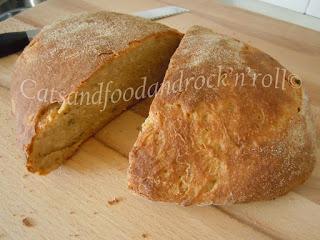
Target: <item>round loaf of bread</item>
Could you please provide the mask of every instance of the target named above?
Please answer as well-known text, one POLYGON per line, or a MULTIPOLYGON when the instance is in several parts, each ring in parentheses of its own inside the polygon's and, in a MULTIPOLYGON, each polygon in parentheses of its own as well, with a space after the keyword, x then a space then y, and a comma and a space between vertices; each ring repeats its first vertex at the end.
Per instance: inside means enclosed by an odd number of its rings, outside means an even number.
POLYGON ((185 35, 172 58, 163 83, 152 104, 149 115, 129 156, 129 188, 141 195, 152 200, 178 203, 182 205, 224 204, 273 199, 286 193, 306 180, 312 171, 315 161, 315 134, 309 111, 307 98, 300 79, 291 73, 270 56, 261 51, 229 37, 217 34, 208 29, 196 26, 190 29, 185 35))
POLYGON ((110 101, 113 92, 125 92, 127 88, 135 90, 144 83, 146 88, 154 83, 162 81, 170 59, 180 41, 182 34, 164 25, 137 17, 111 12, 96 12, 77 15, 61 20, 43 28, 23 52, 17 61, 13 75, 11 88, 13 112, 17 120, 18 138, 26 153, 28 171, 44 174, 56 168, 74 153, 81 143, 128 107, 140 100, 133 97, 129 99, 121 95, 117 101, 110 101))

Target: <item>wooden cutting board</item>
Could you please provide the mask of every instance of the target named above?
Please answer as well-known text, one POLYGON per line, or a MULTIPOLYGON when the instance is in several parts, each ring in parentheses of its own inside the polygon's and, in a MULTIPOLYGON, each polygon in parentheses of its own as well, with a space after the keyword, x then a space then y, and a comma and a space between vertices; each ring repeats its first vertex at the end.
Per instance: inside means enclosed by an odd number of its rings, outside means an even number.
MULTIPOLYGON (((170 204, 151 202, 128 192, 126 182, 127 155, 138 133, 138 129, 147 114, 150 101, 142 102, 124 113, 108 125, 94 137, 88 140, 80 149, 78 153, 61 168, 44 177, 30 174, 25 170, 23 154, 16 145, 13 120, 10 111, 10 99, 9 95, 10 75, 15 61, 18 55, 13 55, 0 60, 0 239, 86 239, 224 239, 228 240, 237 239, 320 239, 320 168, 318 163, 310 179, 303 185, 284 197, 271 201, 228 206, 210 207, 181 207, 170 204)), ((320 33, 287 23, 238 9, 221 5, 212 0, 165 0, 137 0, 133 1, 103 0, 51 0, 23 13, 0 24, 0 32, 28 29, 45 25, 62 16, 77 12, 103 9, 129 13, 167 5, 178 5, 189 8, 193 12, 164 19, 159 21, 183 31, 193 24, 202 25, 240 39, 269 53, 291 70, 301 76, 304 85, 310 95, 312 106, 319 128, 320 98, 320 33)))

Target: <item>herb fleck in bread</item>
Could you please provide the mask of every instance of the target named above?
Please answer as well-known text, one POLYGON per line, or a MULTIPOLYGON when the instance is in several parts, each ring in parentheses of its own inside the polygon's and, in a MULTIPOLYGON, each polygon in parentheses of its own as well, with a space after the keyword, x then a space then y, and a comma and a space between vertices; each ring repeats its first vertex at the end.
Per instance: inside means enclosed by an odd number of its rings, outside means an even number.
MULTIPOLYGON (((109 101, 105 111, 101 104, 74 104, 75 93, 86 93, 92 96, 99 88, 100 83, 106 84, 111 81, 110 88, 111 93, 114 89, 124 90, 130 87, 137 89, 143 82, 143 76, 147 79, 147 87, 156 82, 162 81, 165 72, 171 56, 177 47, 181 38, 181 34, 166 26, 137 17, 110 12, 93 13, 77 15, 57 22, 44 28, 23 52, 17 61, 12 79, 12 107, 17 120, 18 137, 26 153, 27 159, 27 167, 29 171, 45 174, 56 168, 75 153, 80 144, 113 118, 138 100, 133 98, 129 101, 122 100, 113 104, 109 101), (36 94, 44 95, 44 89, 51 94, 46 99, 39 99, 36 94)), ((101 103, 105 102, 103 93, 101 103)))
POLYGON ((290 72, 285 77, 284 84, 285 88, 265 87, 260 78, 256 80, 255 86, 251 86, 253 75, 245 74, 244 85, 234 83, 228 71, 233 68, 233 73, 242 73, 248 67, 264 75, 271 74, 275 80, 276 68, 283 68, 277 61, 261 51, 229 37, 217 34, 206 28, 195 26, 186 33, 170 62, 164 81, 151 106, 149 114, 129 156, 128 185, 136 193, 152 200, 170 202, 186 205, 226 204, 271 199, 281 196, 306 180, 312 171, 315 160, 314 152, 315 139, 306 96, 297 79, 293 82, 289 80, 290 72), (209 74, 218 74, 220 65, 228 76, 225 80, 227 84, 218 86, 218 78, 213 78, 201 88, 195 88, 193 83, 200 76, 210 79, 209 74))

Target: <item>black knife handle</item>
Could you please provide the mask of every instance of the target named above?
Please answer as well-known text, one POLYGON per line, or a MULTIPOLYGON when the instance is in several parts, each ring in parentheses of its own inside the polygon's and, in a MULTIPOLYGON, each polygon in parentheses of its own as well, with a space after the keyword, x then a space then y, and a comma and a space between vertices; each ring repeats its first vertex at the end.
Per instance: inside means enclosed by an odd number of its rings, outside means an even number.
POLYGON ((0 34, 0 57, 2 57, 21 51, 29 44, 29 39, 26 32, 9 32, 11 33, 6 33, 0 34))

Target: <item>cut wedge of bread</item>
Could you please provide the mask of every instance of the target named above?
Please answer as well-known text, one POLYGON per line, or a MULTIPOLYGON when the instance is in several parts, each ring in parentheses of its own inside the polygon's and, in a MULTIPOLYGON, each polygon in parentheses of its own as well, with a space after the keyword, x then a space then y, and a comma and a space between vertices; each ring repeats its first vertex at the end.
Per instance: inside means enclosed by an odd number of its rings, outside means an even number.
POLYGON ((128 185, 136 193, 152 200, 177 203, 183 205, 225 204, 274 199, 286 193, 306 180, 312 171, 315 161, 314 151, 315 145, 314 129, 310 117, 307 99, 300 80, 267 54, 235 39, 215 33, 207 28, 195 26, 186 33, 172 58, 163 83, 151 106, 149 116, 146 120, 129 156, 128 185))
POLYGON ((58 167, 67 159, 74 154, 80 144, 120 113, 147 94, 135 94, 139 87, 143 86, 147 89, 155 83, 161 82, 168 65, 171 56, 179 44, 182 34, 164 25, 137 17, 110 12, 93 13, 77 15, 57 22, 44 28, 23 52, 17 61, 12 80, 12 101, 13 111, 17 119, 18 137, 22 144, 27 156, 27 167, 29 171, 45 174, 58 167))

